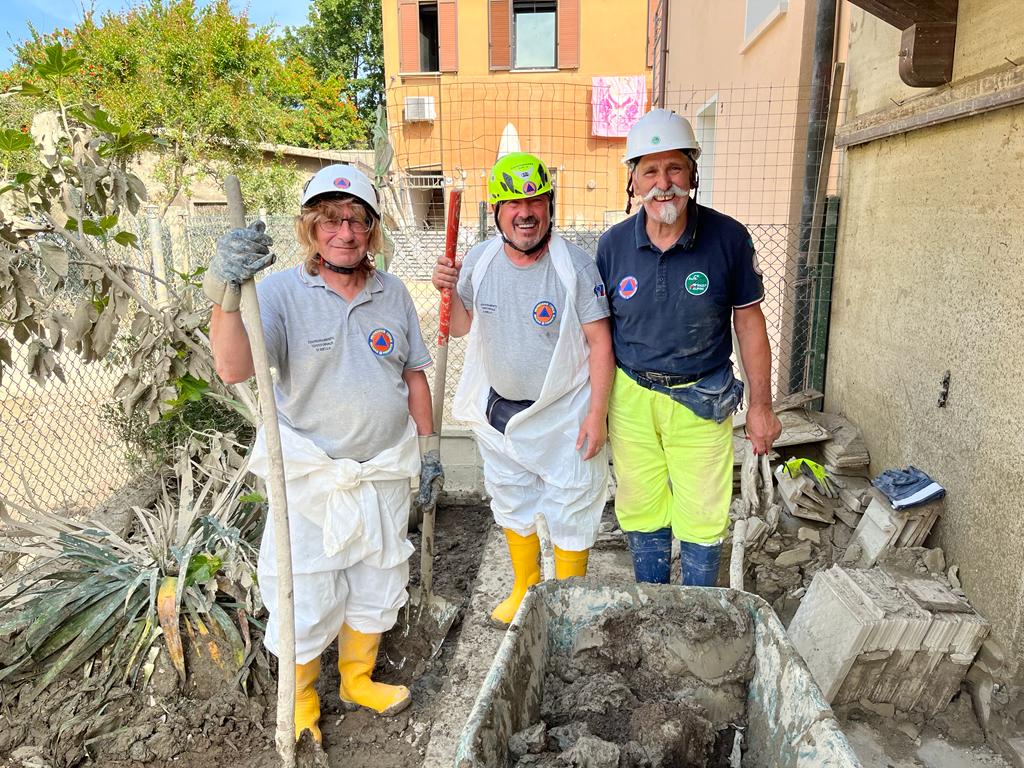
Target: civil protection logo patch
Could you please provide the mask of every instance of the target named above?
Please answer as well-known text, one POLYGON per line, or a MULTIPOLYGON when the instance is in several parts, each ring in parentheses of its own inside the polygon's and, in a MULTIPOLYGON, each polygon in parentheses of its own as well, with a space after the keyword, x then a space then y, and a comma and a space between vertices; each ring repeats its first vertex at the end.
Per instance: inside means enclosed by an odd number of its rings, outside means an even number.
POLYGON ((531 181, 526 181, 523 186, 523 193, 530 195, 534 194, 537 190, 537 186, 531 181))
POLYGON ((534 308, 532 313, 534 322, 542 326, 548 326, 553 323, 557 315, 557 309, 551 302, 545 301, 540 301, 534 308))
POLYGON ((684 283, 685 290, 692 295, 697 296, 704 294, 709 289, 709 279, 705 273, 698 271, 694 271, 688 275, 684 283))
POLYGON ((351 185, 350 180, 344 177, 338 177, 333 182, 335 187, 341 189, 348 189, 351 185))
POLYGON ((620 281, 618 285, 618 293, 620 297, 627 300, 632 298, 637 293, 638 287, 638 280, 633 276, 627 276, 620 281))
POLYGON ((394 338, 392 333, 386 328, 380 328, 372 331, 368 337, 368 343, 371 350, 378 356, 386 356, 392 353, 394 349, 394 338))

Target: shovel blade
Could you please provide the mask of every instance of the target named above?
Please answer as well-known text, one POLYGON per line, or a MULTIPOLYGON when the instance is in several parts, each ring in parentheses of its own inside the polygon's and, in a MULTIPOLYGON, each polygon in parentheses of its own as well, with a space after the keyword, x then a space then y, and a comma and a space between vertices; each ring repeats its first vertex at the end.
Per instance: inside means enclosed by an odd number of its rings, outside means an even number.
POLYGON ((410 664, 419 669, 440 653, 449 632, 460 614, 460 605, 436 594, 427 596, 419 587, 409 587, 409 601, 399 615, 398 622, 386 635, 386 656, 388 664, 397 669, 401 669, 410 664))

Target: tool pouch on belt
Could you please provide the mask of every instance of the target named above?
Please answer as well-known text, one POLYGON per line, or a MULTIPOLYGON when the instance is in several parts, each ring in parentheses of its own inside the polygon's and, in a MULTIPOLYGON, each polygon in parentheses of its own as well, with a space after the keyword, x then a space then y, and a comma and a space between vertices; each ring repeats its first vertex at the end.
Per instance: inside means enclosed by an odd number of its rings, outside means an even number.
POLYGON ((491 388, 488 394, 486 409, 486 416, 489 424, 504 435, 509 420, 516 414, 531 406, 536 401, 528 400, 509 400, 500 396, 491 388))
POLYGON ((627 374, 642 386, 667 395, 677 402, 687 407, 699 417, 721 423, 735 411, 743 400, 744 383, 734 376, 731 364, 726 364, 719 369, 691 384, 679 386, 666 386, 644 377, 642 373, 624 369, 627 374))

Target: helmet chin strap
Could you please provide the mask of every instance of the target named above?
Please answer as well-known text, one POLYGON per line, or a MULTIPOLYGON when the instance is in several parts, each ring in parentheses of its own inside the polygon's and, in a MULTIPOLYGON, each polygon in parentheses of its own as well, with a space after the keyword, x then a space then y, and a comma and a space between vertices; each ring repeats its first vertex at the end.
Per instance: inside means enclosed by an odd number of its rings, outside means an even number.
POLYGON ((320 264, 323 267, 335 273, 348 275, 356 273, 358 271, 357 267, 345 267, 332 264, 323 258, 322 255, 318 255, 320 264))
POLYGON ((527 250, 522 249, 515 245, 505 234, 501 228, 498 219, 498 209, 500 202, 494 211, 494 219, 495 227, 504 243, 517 252, 524 254, 526 256, 531 257, 543 251, 547 246, 549 242, 553 231, 554 219, 554 210, 553 195, 550 196, 550 219, 547 231, 535 246, 527 250))
POLYGON ((527 256, 533 256, 539 253, 547 247, 551 237, 553 226, 554 225, 550 224, 545 234, 537 244, 531 248, 527 250, 518 247, 506 236, 499 226, 497 228, 503 242, 514 250, 527 256))

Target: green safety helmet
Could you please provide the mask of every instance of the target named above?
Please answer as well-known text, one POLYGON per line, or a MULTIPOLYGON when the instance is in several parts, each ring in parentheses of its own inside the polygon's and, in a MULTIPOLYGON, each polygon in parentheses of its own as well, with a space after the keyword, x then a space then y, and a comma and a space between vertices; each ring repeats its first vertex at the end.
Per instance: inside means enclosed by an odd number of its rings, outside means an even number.
POLYGON ((514 152, 499 158, 492 168, 488 183, 488 202, 495 206, 504 201, 524 199, 553 192, 550 173, 544 163, 534 155, 522 152, 514 152))

